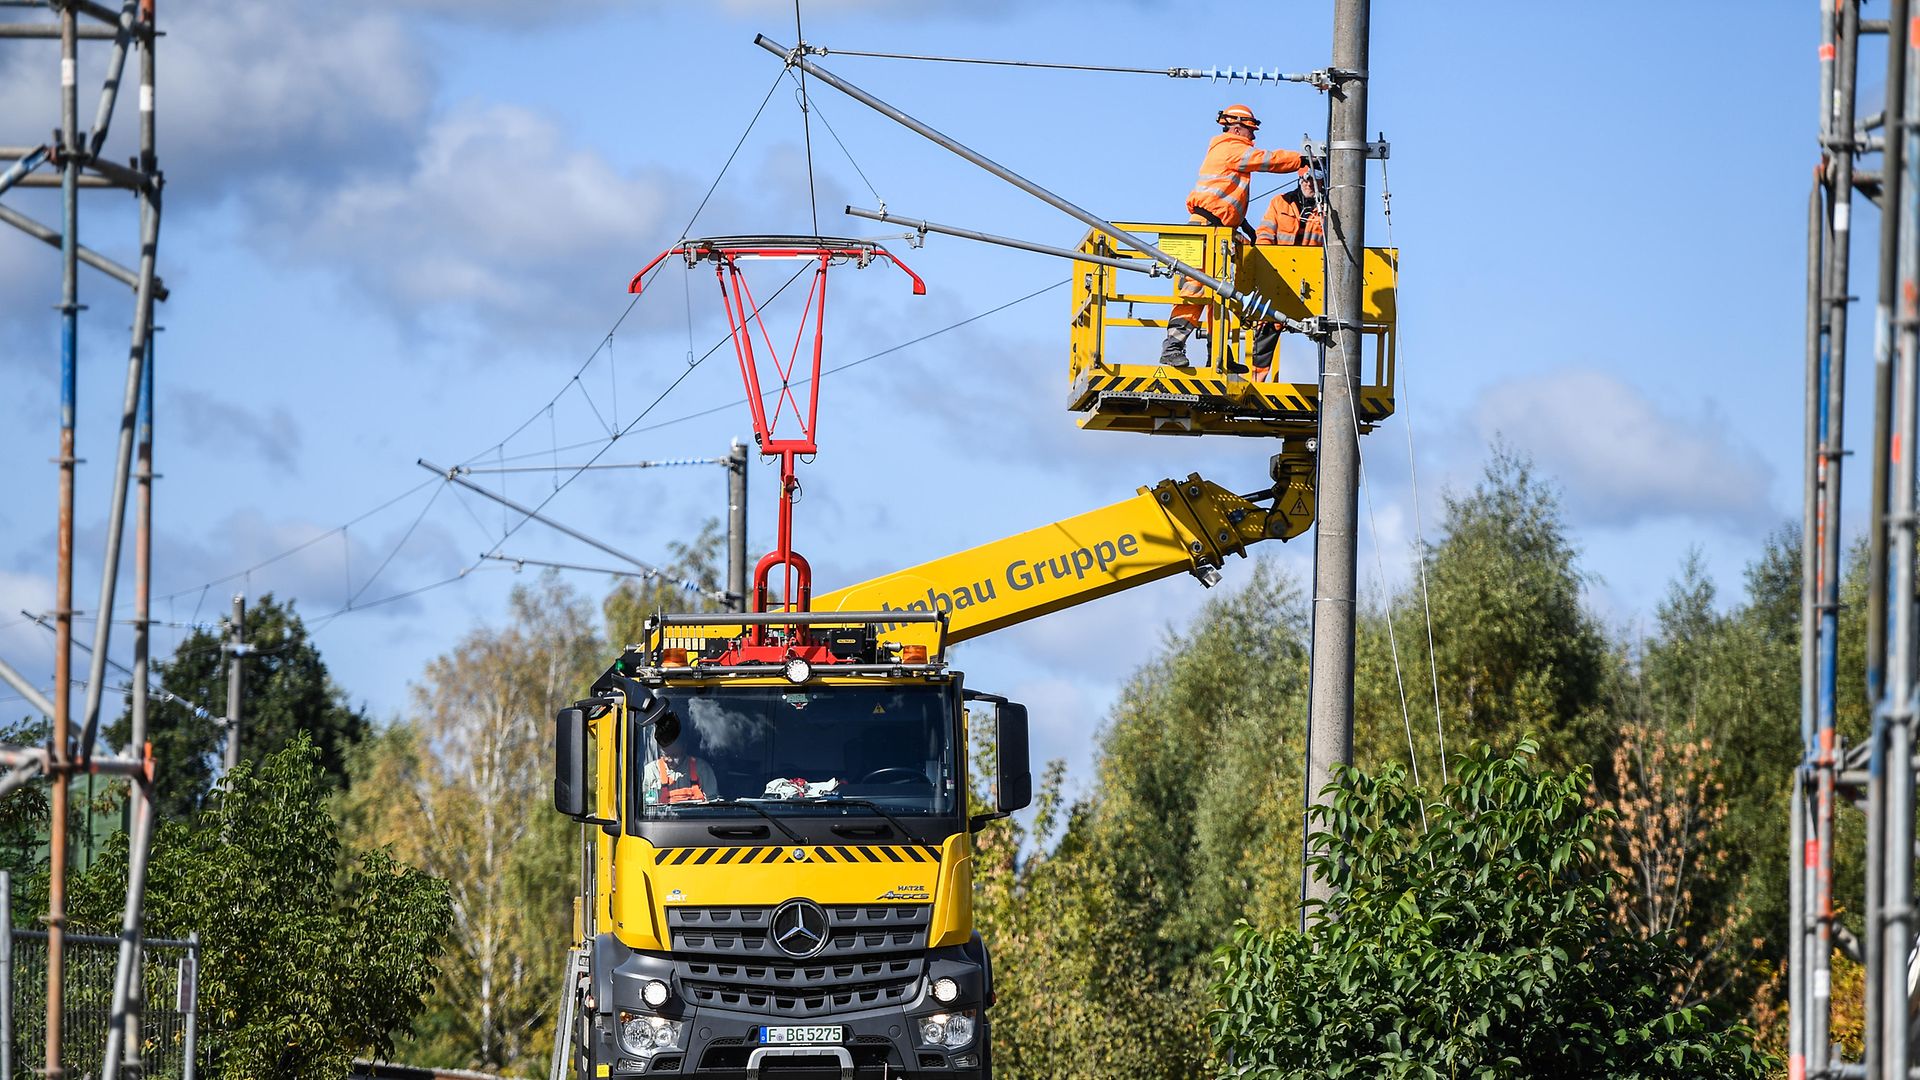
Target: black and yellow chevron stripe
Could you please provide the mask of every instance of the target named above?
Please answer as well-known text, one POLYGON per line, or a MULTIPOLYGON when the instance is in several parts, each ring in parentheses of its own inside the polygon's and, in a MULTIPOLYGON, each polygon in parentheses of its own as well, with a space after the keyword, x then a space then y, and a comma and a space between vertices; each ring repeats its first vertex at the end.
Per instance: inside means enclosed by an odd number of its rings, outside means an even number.
POLYGON ((805 847, 763 846, 693 847, 659 849, 655 857, 655 865, 761 865, 779 862, 836 864, 849 863, 936 863, 940 861, 940 849, 930 846, 861 845, 857 846, 811 846, 805 847))

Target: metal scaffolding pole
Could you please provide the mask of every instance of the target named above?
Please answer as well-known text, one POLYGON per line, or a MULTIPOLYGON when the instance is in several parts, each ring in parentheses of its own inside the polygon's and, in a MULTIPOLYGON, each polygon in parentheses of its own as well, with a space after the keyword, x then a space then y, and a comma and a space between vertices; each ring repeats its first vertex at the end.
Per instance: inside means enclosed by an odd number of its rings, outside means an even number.
POLYGON ((1920 309, 1914 294, 1920 286, 1920 137, 1910 124, 1920 113, 1920 71, 1911 60, 1907 0, 1896 0, 1890 25, 1886 160, 1883 198, 1882 259, 1883 308, 1899 296, 1897 320, 1886 312, 1895 368, 1891 396, 1897 432, 1881 452, 1894 459, 1890 517, 1892 576, 1872 580, 1873 590, 1888 589, 1892 621, 1887 692, 1876 714, 1876 735, 1884 733, 1884 746, 1876 742, 1868 813, 1884 838, 1869 860, 1870 881, 1877 881, 1879 906, 1868 904, 1869 929, 1879 928, 1879 964, 1869 966, 1868 997, 1870 1077, 1907 1077, 1912 1043, 1910 954, 1914 940, 1913 896, 1915 783, 1912 761, 1917 672, 1915 651, 1920 613, 1915 604, 1916 472, 1912 452, 1896 453, 1892 447, 1914 447, 1920 435, 1920 309))
MULTIPOLYGON (((1887 580, 1887 550, 1891 541, 1888 515, 1890 475, 1899 466, 1891 457, 1892 429, 1896 421, 1893 313, 1897 280, 1898 235, 1902 225, 1901 200, 1908 0, 1892 0, 1888 24, 1886 97, 1882 116, 1887 134, 1883 144, 1878 289, 1874 328, 1874 434, 1871 453, 1866 663, 1866 699, 1874 706, 1866 798, 1866 911, 1885 913, 1890 879, 1880 870, 1886 863, 1889 835, 1887 753, 1903 695, 1887 696, 1889 674, 1897 687, 1912 679, 1901 658, 1887 655, 1888 591, 1876 584, 1887 580)), ((1904 950, 1888 951, 1890 920, 1869 916, 1864 927, 1868 996, 1882 986, 1891 966, 1898 966, 1904 982, 1904 950)), ((1885 1032, 1904 1028, 1903 1024, 1888 1025, 1885 1009, 1865 1008, 1865 1062, 1869 1077, 1884 1075, 1890 1048, 1885 1032)))
MULTIPOLYGON (((64 1077, 67 1061, 65 1007, 68 838, 72 778, 82 771, 133 776, 143 765, 121 757, 89 759, 105 687, 108 640, 129 487, 135 482, 134 460, 138 443, 139 516, 135 531, 136 617, 134 713, 136 740, 144 738, 151 568, 151 441, 153 304, 168 295, 156 272, 161 179, 154 147, 155 0, 121 0, 112 9, 94 0, 46 0, 52 22, 0 24, 0 38, 58 41, 59 119, 50 145, 15 144, 0 149, 10 166, 0 171, 0 194, 12 187, 60 187, 60 218, 57 229, 34 221, 10 207, 0 206, 0 222, 60 250, 60 355, 57 508, 53 559, 55 583, 53 684, 46 695, 1 661, 0 678, 19 687, 32 705, 47 712, 52 724, 48 743, 37 747, 0 747, 0 765, 11 770, 0 781, 0 794, 43 776, 51 783, 47 902, 47 993, 43 1076, 64 1077), (134 289, 134 310, 102 582, 101 627, 96 634, 79 739, 72 708, 75 656, 73 584, 77 453, 76 436, 80 302, 78 268, 84 262, 134 289), (101 187, 133 191, 140 202, 138 269, 122 266, 80 243, 80 192, 101 187), (126 77, 129 50, 138 53, 140 153, 130 166, 105 154, 111 125, 126 77), (81 40, 110 42, 92 128, 83 131, 79 114, 78 45, 81 40)), ((141 885, 136 869, 128 902, 138 904, 141 885)), ((130 1015, 139 1007, 135 996, 116 1002, 130 1015)))
POLYGON ((1817 550, 1816 537, 1821 476, 1819 460, 1821 382, 1825 342, 1825 313, 1820 291, 1826 232, 1822 185, 1816 180, 1810 191, 1808 241, 1803 510, 1801 537, 1801 762, 1795 769, 1793 820, 1795 843, 1791 861, 1789 993, 1790 999, 1789 1056, 1794 1076, 1804 1076, 1812 1001, 1810 918, 1811 875, 1806 856, 1812 810, 1807 783, 1815 742, 1818 624, 1815 614, 1817 550))
MULTIPOLYGON (((1359 430, 1355 405, 1362 365, 1361 344, 1366 171, 1367 77, 1369 54, 1369 0, 1336 0, 1332 63, 1335 73, 1328 138, 1328 223, 1326 243, 1326 314, 1330 334, 1321 347, 1311 657, 1306 764, 1306 798, 1310 807, 1323 805, 1335 768, 1352 763, 1359 451, 1359 430)), ((1303 865, 1303 897, 1308 905, 1329 900, 1333 889, 1324 875, 1307 872, 1303 865)), ((1303 921, 1312 908, 1303 904, 1303 921)))
POLYGON ((63 1015, 65 891, 67 862, 66 825, 68 817, 70 708, 72 667, 73 525, 75 486, 75 419, 78 300, 77 294, 78 188, 80 169, 77 111, 77 58, 76 13, 71 3, 61 8, 61 121, 59 158, 62 169, 62 312, 60 470, 57 534, 56 609, 57 638, 55 664, 52 784, 49 837, 48 946, 44 1074, 51 1080, 63 1077, 61 1037, 63 1015))
MULTIPOLYGON (((129 484, 131 477, 152 313, 152 292, 161 208, 157 186, 141 190, 141 244, 132 336, 130 343, 104 557, 98 611, 106 614, 114 609, 129 484)), ((79 757, 82 762, 91 756, 96 741, 108 650, 113 619, 102 616, 96 624, 79 757)))
POLYGON ((1810 838, 1812 879, 1809 899, 1812 939, 1807 960, 1812 987, 1807 1044, 1807 1071, 1813 1075, 1825 1075, 1830 1062, 1831 959, 1834 923, 1832 857, 1839 749, 1836 730, 1839 592, 1847 334, 1849 307, 1850 218, 1853 192, 1855 107, 1859 20, 1857 2, 1846 0, 1834 10, 1823 9, 1823 63, 1832 65, 1831 96, 1823 116, 1821 143, 1825 164, 1829 236, 1822 273, 1821 302, 1826 311, 1826 341, 1822 356, 1819 464, 1821 491, 1816 520, 1816 609, 1819 625, 1813 785, 1814 821, 1810 838))

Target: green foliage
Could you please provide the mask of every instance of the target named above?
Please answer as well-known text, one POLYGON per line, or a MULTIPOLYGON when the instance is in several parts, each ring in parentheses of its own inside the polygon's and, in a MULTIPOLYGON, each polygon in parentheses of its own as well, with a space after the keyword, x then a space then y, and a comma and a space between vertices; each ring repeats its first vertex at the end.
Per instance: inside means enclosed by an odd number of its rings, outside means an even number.
MULTIPOLYGON (((1596 714, 1609 651, 1605 637, 1581 600, 1586 577, 1577 569, 1575 548, 1567 537, 1556 491, 1536 476, 1527 460, 1497 447, 1481 482, 1466 496, 1448 496, 1441 540, 1425 555, 1433 621, 1441 702, 1448 718, 1448 734, 1463 744, 1476 740, 1511 747, 1524 732, 1538 732, 1547 761, 1569 764, 1604 760, 1605 721, 1596 714)), ((1406 620, 1398 627, 1400 642, 1425 644, 1417 595, 1396 605, 1406 620)), ((1403 650, 1403 667, 1426 658, 1424 647, 1403 650)))
MULTIPOLYGON (((296 733, 287 746, 255 765, 244 763, 224 779, 220 795, 196 821, 165 823, 155 836, 146 889, 147 933, 157 936, 200 935, 204 951, 200 987, 201 1038, 213 1080, 332 1080, 343 1075, 356 1055, 384 1056, 421 1011, 451 918, 446 885, 376 849, 345 859, 328 800, 333 785, 316 747, 296 733)), ((126 841, 123 833, 106 856, 71 883, 70 919, 75 928, 117 934, 126 883, 126 841)))
POLYGON ((366 843, 386 845, 447 881, 455 920, 443 977, 399 1053, 410 1064, 543 1074, 553 1038, 554 1006, 572 919, 581 828, 551 812, 549 742, 553 712, 581 696, 622 644, 638 641, 645 618, 659 611, 712 610, 713 603, 677 583, 687 581, 718 591, 723 535, 711 520, 691 542, 671 545, 675 557, 662 578, 624 580, 605 597, 597 619, 592 603, 550 573, 513 592, 510 616, 502 626, 479 626, 429 665, 416 689, 412 713, 365 743, 350 759, 354 786, 339 803, 347 829, 366 843))
POLYGON ((615 649, 641 641, 644 621, 655 613, 713 611, 721 607, 706 595, 689 591, 681 583, 692 583, 711 594, 724 588, 720 559, 726 538, 718 520, 710 518, 702 524, 700 532, 690 543, 672 542, 668 545, 674 561, 665 568, 672 581, 659 578, 623 579, 602 603, 609 641, 615 649))
MULTIPOLYGON (((30 783, 17 788, 0 799, 0 870, 11 872, 18 881, 45 867, 47 856, 47 828, 51 815, 50 786, 42 783, 30 783)), ((0 729, 0 744, 21 745, 41 745, 49 742, 50 724, 43 720, 27 720, 0 729)))
POLYGON ((513 591, 510 618, 500 627, 478 627, 430 665, 416 691, 413 715, 375 738, 354 758, 355 784, 342 801, 343 818, 365 843, 385 845, 447 882, 455 927, 436 994, 405 1047, 404 1060, 423 1065, 531 1071, 551 1048, 554 1000, 568 939, 580 829, 551 811, 548 742, 553 712, 579 697, 608 660, 590 603, 550 574, 513 591))
POLYGON ((1685 960, 1669 943, 1624 934, 1608 915, 1609 877, 1598 860, 1610 822, 1589 808, 1587 770, 1558 774, 1534 766, 1535 745, 1524 740, 1512 757, 1483 748, 1461 758, 1457 778, 1427 804, 1396 765, 1371 774, 1345 769, 1330 806, 1315 809, 1316 869, 1331 881, 1335 898, 1311 918, 1308 930, 1264 933, 1242 923, 1220 955, 1210 1018, 1219 1076, 1267 1080, 1352 1077, 1758 1078, 1772 1066, 1742 1028, 1716 1024, 1705 1007, 1673 1006, 1665 989, 1685 960))
POLYGON ((1301 796, 1300 719, 1304 712, 1306 608, 1298 586, 1260 561, 1243 587, 1215 594, 1188 630, 1169 635, 1161 654, 1129 683, 1101 740, 1098 796, 1068 809, 1061 804, 1063 777, 1057 766, 1048 772, 1031 835, 1004 823, 989 829, 976 856, 976 917, 996 960, 999 1001, 993 1020, 997 1073, 1011 1078, 1192 1078, 1202 1066, 1204 1041, 1193 1002, 1205 992, 1204 960, 1236 917, 1276 919, 1293 913, 1300 854, 1297 825, 1301 796))
MULTIPOLYGON (((347 752, 366 734, 369 724, 364 712, 350 706, 344 692, 333 682, 292 601, 281 603, 268 594, 248 609, 245 640, 252 650, 244 661, 241 752, 243 761, 257 764, 304 734, 316 751, 320 767, 334 787, 344 783, 347 752)), ((156 660, 153 673, 168 692, 207 711, 203 717, 187 705, 155 697, 150 704, 147 736, 154 745, 157 789, 164 819, 175 820, 199 814, 213 788, 214 770, 224 752, 225 734, 217 719, 227 713, 227 679, 222 633, 199 629, 182 641, 170 659, 156 660)), ((130 714, 124 713, 105 733, 110 743, 122 746, 130 733, 130 714)))

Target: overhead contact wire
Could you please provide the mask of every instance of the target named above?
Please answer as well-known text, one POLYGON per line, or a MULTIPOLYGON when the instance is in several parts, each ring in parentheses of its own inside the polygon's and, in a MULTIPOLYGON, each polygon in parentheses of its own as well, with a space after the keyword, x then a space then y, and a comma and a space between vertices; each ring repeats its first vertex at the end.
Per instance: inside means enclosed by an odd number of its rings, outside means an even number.
MULTIPOLYGON (((847 370, 908 348, 1037 298, 1067 285, 1070 279, 1062 279, 952 323, 854 360, 823 369, 821 377, 847 370)), ((726 411, 746 402, 747 398, 743 396, 731 401, 631 430, 634 434, 658 430, 676 424, 726 411)), ((609 439, 593 439, 560 446, 558 450, 579 450, 607 444, 609 439)), ((545 450, 505 456, 504 461, 518 461, 548 455, 545 450)), ((806 385, 811 377, 795 380, 791 385, 796 387, 806 385)), ((763 397, 772 396, 778 389, 771 389, 763 393, 763 397)), ((715 351, 730 339, 730 335, 715 346, 715 351)))

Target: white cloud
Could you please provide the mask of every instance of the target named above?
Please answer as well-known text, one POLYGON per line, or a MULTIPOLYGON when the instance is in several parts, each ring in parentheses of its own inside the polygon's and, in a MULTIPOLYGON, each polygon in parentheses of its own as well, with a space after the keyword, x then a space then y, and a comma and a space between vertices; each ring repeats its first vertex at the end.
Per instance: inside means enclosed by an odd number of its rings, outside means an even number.
POLYGON ((669 185, 665 174, 620 172, 596 152, 570 147, 556 123, 523 107, 468 107, 435 121, 422 133, 415 158, 403 171, 367 171, 322 194, 294 190, 265 222, 272 249, 336 267, 354 287, 408 319, 454 313, 477 316, 492 328, 563 324, 586 298, 602 298, 638 266, 641 254, 657 247, 669 185))
MULTIPOLYGON (((429 493, 424 491, 397 504, 386 518, 354 526, 345 533, 326 536, 330 526, 298 519, 271 519, 251 508, 233 512, 211 527, 206 540, 194 543, 175 534, 162 537, 153 562, 167 569, 156 606, 186 588, 174 600, 176 617, 197 605, 201 615, 221 607, 223 598, 239 591, 255 596, 270 592, 283 599, 298 599, 301 613, 310 619, 342 608, 351 595, 359 606, 453 574, 472 559, 440 522, 428 519, 407 539, 406 530, 429 493), (222 579, 199 597, 195 582, 222 579), (259 567, 241 579, 229 578, 238 568, 259 567)), ((383 615, 399 615, 419 610, 415 601, 399 601, 376 609, 383 615)))
POLYGON ((1736 437, 1709 403, 1681 403, 1681 409, 1655 401, 1640 389, 1606 373, 1583 370, 1569 370, 1496 384, 1484 391, 1472 412, 1471 425, 1485 441, 1503 439, 1530 455, 1543 472, 1560 482, 1571 519, 1583 523, 1620 528, 1656 518, 1681 518, 1734 530, 1768 527, 1780 516, 1769 500, 1773 470, 1755 450, 1736 437))
MULTIPOLYGON (((0 659, 4 660, 41 692, 50 695, 54 687, 54 635, 22 615, 23 611, 41 613, 52 608, 54 590, 51 578, 0 570, 0 659)), ((36 714, 12 686, 0 681, 0 726, 7 726, 36 714)), ((85 655, 77 652, 77 662, 85 663, 85 655)), ((89 631, 92 624, 78 624, 89 631)))
MULTIPOLYGON (((231 463, 237 458, 250 456, 271 463, 283 471, 297 473, 301 434, 296 418, 284 408, 276 406, 265 416, 189 387, 172 391, 168 405, 179 411, 177 428, 186 442, 231 463)), ((162 418, 167 427, 176 426, 162 418)))
MULTIPOLYGON (((312 177, 404 147, 430 104, 434 81, 420 48, 399 19, 390 14, 314 4, 192 4, 165 10, 157 92, 158 150, 174 203, 214 198, 245 186, 261 174, 312 177)), ((14 49, 8 63, 0 60, 0 116, 19 118, 15 141, 37 140, 58 124, 57 84, 44 64, 24 63, 14 49)), ((114 158, 132 155, 137 98, 126 81, 106 150, 114 158)), ((82 124, 91 123, 108 50, 90 47, 81 53, 82 124)))

